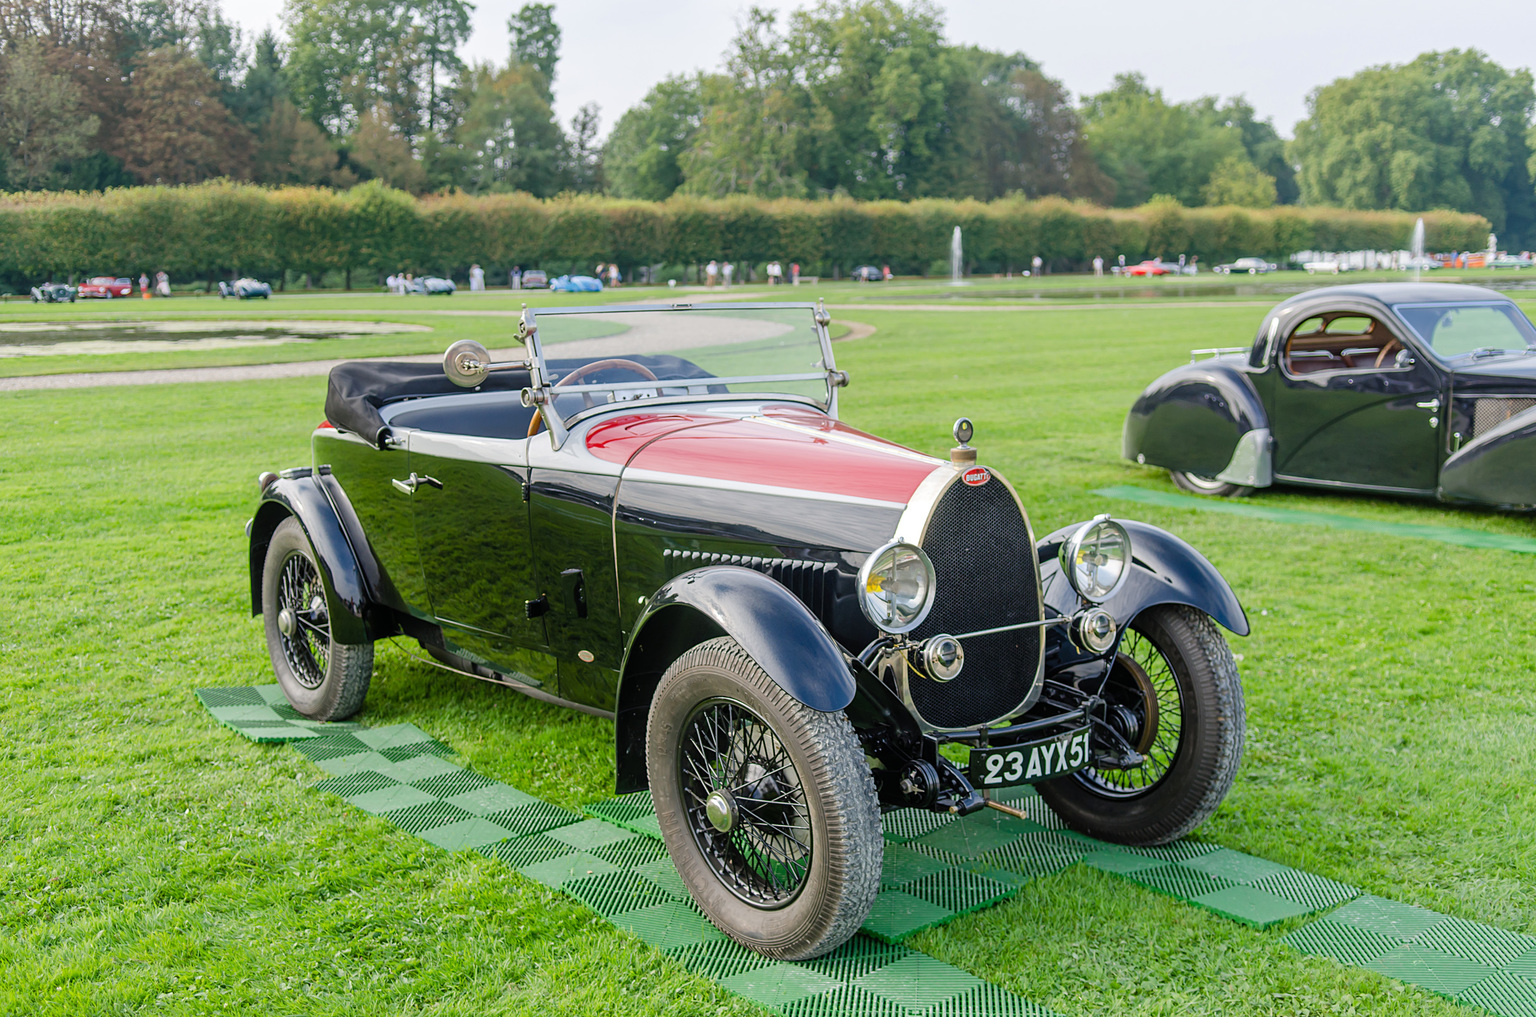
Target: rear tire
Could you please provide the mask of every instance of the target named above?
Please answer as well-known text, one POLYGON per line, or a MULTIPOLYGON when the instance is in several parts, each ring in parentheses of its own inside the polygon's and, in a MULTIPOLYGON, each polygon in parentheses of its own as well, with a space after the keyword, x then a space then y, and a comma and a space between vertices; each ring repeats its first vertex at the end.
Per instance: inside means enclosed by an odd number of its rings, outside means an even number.
POLYGON ((1160 605, 1133 618, 1122 640, 1117 659, 1101 693, 1108 703, 1106 717, 1146 760, 1136 769, 1088 769, 1037 786, 1041 797, 1072 829, 1110 842, 1146 846, 1168 843, 1189 833, 1213 814, 1232 785, 1242 752, 1245 730, 1245 704, 1235 661, 1222 633, 1205 613, 1183 605, 1160 605))
POLYGON ((276 527, 267 550, 262 577, 262 608, 266 640, 273 667, 283 692, 294 709, 308 718, 323 721, 343 720, 361 710, 371 680, 374 652, 373 644, 340 644, 333 641, 326 597, 317 558, 299 521, 291 515, 276 527))
POLYGON ((1185 471, 1170 470, 1170 476, 1175 486, 1187 492, 1199 495, 1218 497, 1248 497, 1255 491, 1255 487, 1238 485, 1211 478, 1202 477, 1185 471))
POLYGON ((883 853, 878 800, 864 751, 844 714, 813 711, 780 688, 735 641, 723 636, 689 649, 670 666, 658 687, 650 709, 646 747, 649 782, 663 836, 677 870, 704 914, 733 940, 770 958, 808 960, 833 950, 855 934, 868 915, 880 887, 883 853))

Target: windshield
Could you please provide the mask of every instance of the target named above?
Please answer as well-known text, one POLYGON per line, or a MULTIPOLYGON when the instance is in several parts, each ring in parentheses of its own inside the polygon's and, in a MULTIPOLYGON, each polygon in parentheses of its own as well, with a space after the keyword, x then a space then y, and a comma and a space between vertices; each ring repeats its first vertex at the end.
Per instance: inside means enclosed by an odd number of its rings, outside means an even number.
POLYGON ((1520 310, 1508 300, 1472 303, 1398 304, 1394 309, 1424 343, 1443 361, 1476 354, 1494 354, 1502 352, 1524 352, 1536 347, 1536 329, 1520 310))
POLYGON ((711 306, 693 310, 623 308, 617 310, 535 311, 536 348, 544 384, 551 387, 556 412, 564 422, 592 408, 614 403, 731 394, 799 397, 827 409, 832 401, 829 381, 830 359, 810 304, 744 308, 711 306))

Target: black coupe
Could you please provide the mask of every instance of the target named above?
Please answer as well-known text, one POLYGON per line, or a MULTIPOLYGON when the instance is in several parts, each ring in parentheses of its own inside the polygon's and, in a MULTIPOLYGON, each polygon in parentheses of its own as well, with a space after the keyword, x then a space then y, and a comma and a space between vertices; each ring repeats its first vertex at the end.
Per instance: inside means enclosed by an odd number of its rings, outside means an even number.
POLYGON ((1144 390, 1129 412, 1124 425, 1123 454, 1136 462, 1168 468, 1177 486, 1201 494, 1240 495, 1276 483, 1351 489, 1522 509, 1536 508, 1536 330, 1518 306, 1498 291, 1468 285, 1407 282, 1321 288, 1284 300, 1264 317, 1251 346, 1193 351, 1190 362, 1163 375, 1144 390))

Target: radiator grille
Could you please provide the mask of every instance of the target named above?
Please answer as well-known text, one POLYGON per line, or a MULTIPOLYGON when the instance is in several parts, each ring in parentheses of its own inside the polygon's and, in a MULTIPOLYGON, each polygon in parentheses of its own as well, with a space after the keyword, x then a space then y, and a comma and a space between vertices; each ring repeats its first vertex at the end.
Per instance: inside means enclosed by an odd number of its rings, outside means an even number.
POLYGON ((836 571, 833 563, 666 549, 663 555, 675 574, 709 565, 730 565, 744 567, 766 574, 787 588, 819 618, 825 620, 831 616, 836 586, 836 571))
POLYGON ((1476 401, 1473 416, 1473 437, 1476 438, 1514 416, 1536 406, 1536 398, 1484 398, 1476 401))
MULTIPOLYGON (((995 480, 977 487, 955 482, 939 500, 922 541, 936 572, 937 596, 930 614, 912 635, 919 640, 938 633, 960 634, 981 629, 1040 620, 1036 554, 1025 519, 1007 486, 995 480)), ((908 685, 912 702, 923 719, 936 728, 960 728, 980 725, 1014 715, 1033 691, 1041 661, 1041 631, 1035 628, 964 639, 965 663, 960 675, 945 684, 913 674, 908 685)))

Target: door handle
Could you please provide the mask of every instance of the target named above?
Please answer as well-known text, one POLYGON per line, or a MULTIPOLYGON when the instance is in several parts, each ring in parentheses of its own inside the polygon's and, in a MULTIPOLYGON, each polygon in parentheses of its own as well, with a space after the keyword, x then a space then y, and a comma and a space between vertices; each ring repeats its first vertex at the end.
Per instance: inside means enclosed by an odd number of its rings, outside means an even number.
POLYGON ((1441 404, 1439 398, 1432 399, 1434 400, 1418 402, 1415 404, 1417 408, 1426 409, 1432 412, 1438 412, 1441 404))
POLYGON ((407 480, 391 479, 392 485, 398 490, 406 494, 413 494, 416 488, 422 484, 442 490, 443 485, 440 481, 429 476, 418 476, 413 472, 407 480))

